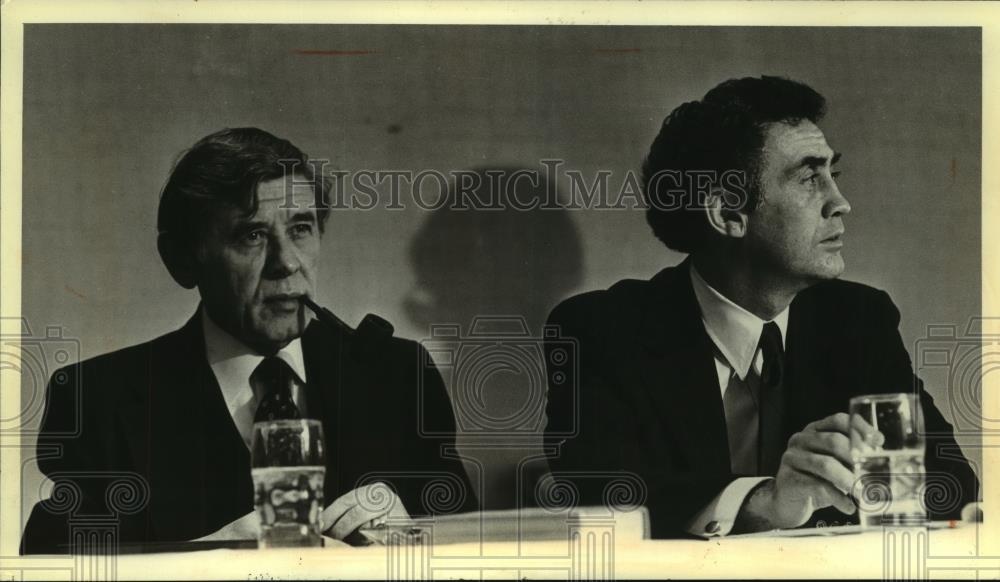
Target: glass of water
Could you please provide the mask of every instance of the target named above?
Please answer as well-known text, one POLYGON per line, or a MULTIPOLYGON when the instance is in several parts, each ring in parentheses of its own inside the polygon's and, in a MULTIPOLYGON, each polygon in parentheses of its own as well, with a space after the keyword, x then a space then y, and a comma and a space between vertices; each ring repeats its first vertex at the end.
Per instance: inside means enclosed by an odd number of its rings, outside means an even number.
POLYGON ((255 507, 260 517, 259 547, 322 547, 320 518, 322 513, 325 466, 323 431, 320 421, 307 419, 266 421, 255 423, 252 439, 252 475, 255 493, 255 507))
POLYGON ((926 513, 923 500, 925 474, 924 463, 925 448, 923 418, 919 400, 914 394, 899 393, 861 396, 850 399, 850 439, 855 475, 854 496, 858 506, 861 525, 865 528, 873 528, 885 525, 925 525, 926 513))

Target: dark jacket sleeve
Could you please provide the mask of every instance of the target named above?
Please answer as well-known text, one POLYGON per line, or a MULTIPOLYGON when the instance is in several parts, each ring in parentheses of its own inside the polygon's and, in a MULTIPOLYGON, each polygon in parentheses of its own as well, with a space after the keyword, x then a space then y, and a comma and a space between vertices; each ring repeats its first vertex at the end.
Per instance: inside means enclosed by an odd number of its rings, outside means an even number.
POLYGON ((925 388, 922 380, 914 374, 912 363, 898 330, 900 319, 899 311, 885 292, 880 292, 878 312, 882 318, 871 341, 885 356, 876 360, 873 372, 873 386, 891 387, 892 392, 912 390, 919 396, 923 410, 926 448, 925 465, 926 475, 925 504, 930 519, 958 519, 965 504, 976 501, 979 495, 979 483, 975 473, 956 442, 952 425, 946 420, 925 388))
POLYGON ((473 511, 478 505, 475 492, 455 449, 456 426, 452 406, 440 373, 424 347, 414 341, 394 339, 359 368, 361 375, 351 389, 342 394, 340 425, 349 426, 350 444, 344 454, 349 456, 353 469, 348 472, 352 481, 343 483, 344 492, 374 482, 384 482, 392 487, 411 516, 418 517, 473 511))
POLYGON ((443 473, 443 478, 427 485, 422 492, 422 498, 418 504, 414 500, 409 506, 419 507, 426 515, 468 512, 478 510, 478 503, 474 490, 455 447, 456 427, 452 404, 441 376, 431 357, 423 347, 417 344, 418 358, 421 363, 420 370, 422 386, 421 395, 421 407, 424 422, 419 439, 419 454, 427 466, 435 467, 443 473), (426 433, 431 432, 439 437, 426 433))
POLYGON ((82 397, 82 366, 78 364, 57 370, 52 376, 46 389, 46 406, 37 443, 37 457, 40 470, 53 483, 50 498, 36 503, 31 512, 22 538, 21 553, 65 553, 70 539, 70 518, 74 516, 98 516, 107 514, 105 495, 110 467, 106 466, 103 439, 107 422, 100 414, 107 408, 92 400, 101 396, 95 392, 82 397))

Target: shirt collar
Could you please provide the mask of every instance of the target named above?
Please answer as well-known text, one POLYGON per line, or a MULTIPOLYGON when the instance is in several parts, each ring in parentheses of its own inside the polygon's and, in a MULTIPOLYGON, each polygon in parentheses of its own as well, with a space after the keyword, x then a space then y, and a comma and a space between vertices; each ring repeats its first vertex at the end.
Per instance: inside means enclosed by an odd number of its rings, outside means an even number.
MULTIPOLYGON (((713 288, 701 277, 692 263, 689 271, 693 288, 707 333, 726 360, 742 381, 745 379, 753 363, 763 326, 767 321, 763 320, 736 304, 713 288)), ((786 336, 789 308, 787 307, 772 320, 778 325, 784 346, 786 336)))
MULTIPOLYGON (((219 327, 207 314, 204 306, 201 306, 201 317, 206 349, 207 359, 215 375, 227 404, 231 405, 244 396, 250 390, 249 377, 264 357, 219 327)), ((307 381, 301 345, 301 338, 296 338, 275 354, 289 365, 302 385, 307 381)))

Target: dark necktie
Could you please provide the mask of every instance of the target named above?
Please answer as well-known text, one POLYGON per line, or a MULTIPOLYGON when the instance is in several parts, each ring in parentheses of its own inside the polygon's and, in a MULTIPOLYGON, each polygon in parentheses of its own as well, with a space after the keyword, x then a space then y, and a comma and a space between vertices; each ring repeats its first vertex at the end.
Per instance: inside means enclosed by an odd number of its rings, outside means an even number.
POLYGON ((274 420, 297 419, 301 417, 300 412, 294 402, 291 392, 293 373, 288 364, 278 357, 271 356, 266 358, 259 364, 250 377, 250 382, 258 399, 254 422, 274 420))
POLYGON ((731 373, 727 387, 723 395, 723 400, 730 455, 730 466, 733 473, 739 476, 754 476, 758 474, 759 458, 759 418, 758 407, 760 380, 752 368, 745 379, 740 379, 735 373, 731 373))
POLYGON ((759 347, 763 355, 763 362, 760 381, 759 455, 758 470, 759 474, 772 476, 776 474, 784 448, 782 424, 784 393, 784 353, 781 332, 776 323, 770 322, 764 325, 759 343, 759 347))

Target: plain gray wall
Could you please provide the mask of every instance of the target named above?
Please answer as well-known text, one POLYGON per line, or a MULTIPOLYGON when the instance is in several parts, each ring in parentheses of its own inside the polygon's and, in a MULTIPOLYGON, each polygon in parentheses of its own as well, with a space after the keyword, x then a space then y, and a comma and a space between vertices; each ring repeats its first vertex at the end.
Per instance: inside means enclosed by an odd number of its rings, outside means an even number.
MULTIPOLYGON (((806 82, 828 97, 829 115, 822 125, 832 146, 843 153, 841 187, 854 209, 846 220, 845 277, 888 290, 902 312, 901 332, 910 349, 929 323, 964 324, 980 311, 980 222, 981 44, 979 29, 600 27, 505 27, 190 25, 27 25, 24 51, 23 313, 37 336, 50 324, 79 339, 83 358, 140 342, 179 327, 194 312, 198 296, 175 285, 159 262, 155 245, 155 218, 159 192, 178 153, 199 138, 222 127, 258 126, 290 139, 313 157, 330 159, 338 169, 455 170, 488 167, 539 167, 540 159, 557 158, 588 176, 610 169, 613 185, 638 167, 664 116, 683 101, 697 99, 722 79, 773 73, 806 82), (348 52, 315 55, 310 50, 348 52)), ((646 277, 681 259, 654 240, 640 211, 571 211, 547 217, 497 219, 485 225, 453 218, 421 232, 431 214, 410 205, 403 211, 378 210, 334 216, 325 241, 319 298, 352 325, 370 310, 390 319, 403 337, 425 338, 427 318, 413 315, 412 297, 427 297, 428 278, 451 284, 454 298, 444 297, 432 319, 465 322, 471 314, 523 313, 533 327, 560 298, 629 277, 646 277), (412 261, 414 238, 423 232, 438 242, 419 264, 412 261), (456 256, 469 263, 467 272, 454 268, 456 256)), ((517 452, 485 453, 488 486, 499 496, 517 452)), ((28 429, 40 421, 39 381, 23 386, 28 429)), ((29 464, 24 475, 25 509, 37 499, 39 473, 29 464)), ((949 418, 948 387, 942 382, 928 387, 949 418)), ((493 395, 501 408, 509 396, 493 395)))

